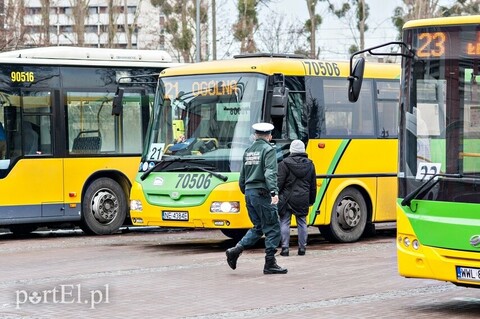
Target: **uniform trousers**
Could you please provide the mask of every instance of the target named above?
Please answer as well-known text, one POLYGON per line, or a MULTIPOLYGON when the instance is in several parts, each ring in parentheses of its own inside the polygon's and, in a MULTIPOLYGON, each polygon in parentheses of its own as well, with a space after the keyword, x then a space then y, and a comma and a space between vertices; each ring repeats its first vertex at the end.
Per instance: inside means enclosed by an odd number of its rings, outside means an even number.
POLYGON ((246 207, 247 205, 248 214, 253 226, 240 241, 239 244, 246 248, 253 246, 265 234, 265 252, 267 257, 273 257, 275 254, 279 245, 281 237, 279 219, 277 211, 277 206, 271 204, 271 197, 267 190, 261 189, 247 189, 245 191, 246 207))

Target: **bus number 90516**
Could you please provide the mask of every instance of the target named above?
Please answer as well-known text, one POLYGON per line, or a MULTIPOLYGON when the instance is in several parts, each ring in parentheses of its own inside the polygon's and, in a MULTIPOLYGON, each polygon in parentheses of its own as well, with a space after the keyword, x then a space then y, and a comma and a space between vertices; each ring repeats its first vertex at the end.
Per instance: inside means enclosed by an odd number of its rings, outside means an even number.
POLYGON ((13 71, 10 74, 12 83, 13 82, 34 82, 35 79, 34 74, 33 72, 13 71))

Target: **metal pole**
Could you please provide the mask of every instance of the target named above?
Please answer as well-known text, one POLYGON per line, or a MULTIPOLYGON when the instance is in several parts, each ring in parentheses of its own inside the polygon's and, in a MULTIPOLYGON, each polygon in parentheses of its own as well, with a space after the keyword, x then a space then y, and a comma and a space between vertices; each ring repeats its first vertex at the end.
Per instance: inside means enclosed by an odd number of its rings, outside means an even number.
POLYGON ((217 60, 217 48, 216 43, 217 39, 216 32, 216 1, 214 0, 212 0, 212 56, 213 60, 217 60))
POLYGON ((200 0, 196 0, 196 62, 200 62, 200 49, 201 51, 200 44, 200 0))

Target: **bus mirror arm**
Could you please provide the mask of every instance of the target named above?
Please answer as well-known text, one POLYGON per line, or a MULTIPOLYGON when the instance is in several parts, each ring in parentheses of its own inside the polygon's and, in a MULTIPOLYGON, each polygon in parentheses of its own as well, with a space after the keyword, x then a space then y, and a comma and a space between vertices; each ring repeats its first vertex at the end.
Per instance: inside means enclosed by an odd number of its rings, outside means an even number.
POLYGON ((352 54, 350 58, 350 73, 347 79, 349 82, 348 93, 348 97, 350 102, 356 102, 359 97, 361 89, 365 64, 365 58, 361 57, 357 59, 355 65, 353 65, 353 60, 355 56, 368 52, 371 55, 398 56, 409 58, 415 58, 415 52, 411 49, 404 42, 396 41, 394 42, 390 42, 358 51, 352 54), (374 52, 374 50, 391 45, 398 45, 404 49, 400 53, 392 52, 374 52), (402 52, 406 51, 406 53, 402 52))
POLYGON ((142 80, 144 79, 148 79, 152 77, 158 78, 159 74, 155 73, 156 74, 148 74, 133 76, 124 76, 117 79, 118 86, 112 103, 112 115, 118 115, 122 114, 123 108, 123 97, 124 89, 119 86, 121 85, 129 85, 127 84, 134 85, 132 84, 141 85, 146 85, 157 84, 157 82, 151 82, 142 80))

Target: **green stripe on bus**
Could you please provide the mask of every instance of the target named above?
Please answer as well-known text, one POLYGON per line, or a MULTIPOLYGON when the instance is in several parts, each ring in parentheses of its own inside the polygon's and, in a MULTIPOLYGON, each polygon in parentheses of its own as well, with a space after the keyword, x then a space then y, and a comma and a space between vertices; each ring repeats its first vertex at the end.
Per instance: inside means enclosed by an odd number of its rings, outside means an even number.
MULTIPOLYGON (((312 213, 310 215, 309 225, 313 225, 317 216, 316 213, 319 209, 321 203, 326 193, 326 191, 331 180, 331 178, 325 178, 325 179, 320 188, 317 192, 316 200, 312 208, 312 213)), ((349 139, 344 139, 339 146, 331 162, 326 174, 333 174, 335 171, 350 141, 349 139)))
POLYGON ((480 253, 480 247, 471 243, 472 237, 480 236, 480 221, 478 218, 478 203, 470 203, 437 201, 414 199, 410 206, 401 206, 401 198, 398 198, 397 204, 408 219, 413 230, 421 245, 457 251, 471 251, 480 253))

